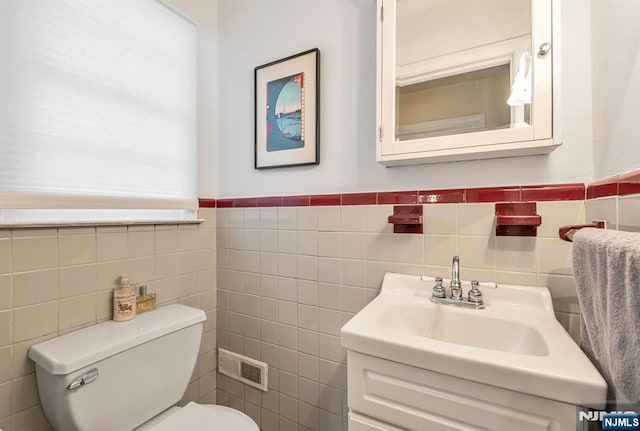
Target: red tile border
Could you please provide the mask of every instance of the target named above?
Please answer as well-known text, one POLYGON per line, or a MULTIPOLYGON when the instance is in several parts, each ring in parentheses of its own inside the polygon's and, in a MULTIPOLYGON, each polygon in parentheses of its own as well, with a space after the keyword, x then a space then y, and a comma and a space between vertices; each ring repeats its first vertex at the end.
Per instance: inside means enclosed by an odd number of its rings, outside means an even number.
POLYGON ((465 202, 465 189, 448 189, 446 190, 427 190, 418 192, 418 203, 425 204, 450 203, 461 203, 465 202))
POLYGON ((341 205, 373 205, 377 204, 377 193, 354 193, 350 194, 342 194, 341 199, 341 205))
POLYGON ((215 208, 216 206, 216 201, 215 199, 205 198, 198 198, 199 209, 200 208, 215 208))
POLYGON ((635 194, 640 193, 640 170, 635 171, 620 175, 618 182, 618 195, 624 195, 635 194))
POLYGON ((261 197, 257 198, 257 206, 260 207, 275 207, 282 206, 282 203, 283 199, 280 195, 275 197, 261 197))
POLYGON ((258 205, 258 199, 254 197, 252 198, 240 198, 234 199, 234 207, 257 207, 258 205))
POLYGON ((385 192, 372 192, 358 193, 260 197, 215 199, 199 198, 199 206, 203 208, 260 207, 291 206, 321 206, 395 204, 416 204, 502 202, 582 200, 610 196, 635 194, 640 193, 640 170, 631 172, 608 178, 586 185, 579 183, 515 186, 457 189, 385 192))
POLYGON ((216 207, 219 208, 230 208, 234 206, 234 199, 218 199, 216 202, 216 207))
POLYGON ((377 204, 416 204, 418 201, 418 191, 404 191, 402 192, 377 192, 377 204))
POLYGON ((613 196, 618 195, 618 184, 619 176, 615 176, 601 180, 597 182, 592 183, 587 186, 586 199, 593 199, 602 197, 613 196))
POLYGON ((465 202, 469 203, 492 202, 505 202, 520 201, 521 199, 520 187, 516 186, 517 187, 499 187, 479 188, 465 189, 465 202))
POLYGON ((300 195, 298 196, 290 196, 282 197, 282 206, 288 207, 295 206, 310 206, 310 195, 300 195))
POLYGON ((573 184, 540 185, 530 186, 521 186, 521 199, 524 201, 553 201, 576 200, 584 200, 586 189, 584 183, 577 183, 573 184))
POLYGON ((310 198, 310 206, 337 206, 341 205, 341 194, 328 194, 326 195, 312 195, 310 198))

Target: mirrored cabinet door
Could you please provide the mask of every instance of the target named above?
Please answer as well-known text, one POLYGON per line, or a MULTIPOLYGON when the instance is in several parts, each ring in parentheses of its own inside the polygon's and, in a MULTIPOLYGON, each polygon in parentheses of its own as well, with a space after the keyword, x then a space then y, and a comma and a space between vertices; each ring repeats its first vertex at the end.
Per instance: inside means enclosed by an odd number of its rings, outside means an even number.
POLYGON ((546 153, 555 148, 552 135, 552 0, 378 0, 378 86, 377 109, 378 160, 387 166, 546 153))

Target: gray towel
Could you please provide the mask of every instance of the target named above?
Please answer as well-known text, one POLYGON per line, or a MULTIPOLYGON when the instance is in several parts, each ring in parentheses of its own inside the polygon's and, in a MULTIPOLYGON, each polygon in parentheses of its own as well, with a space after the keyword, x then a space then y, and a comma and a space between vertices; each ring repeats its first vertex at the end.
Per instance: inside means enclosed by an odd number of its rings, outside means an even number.
POLYGON ((581 347, 596 365, 609 385, 609 397, 615 397, 612 401, 618 400, 618 406, 629 402, 640 405, 640 234, 603 229, 585 228, 576 232, 573 239, 573 266, 581 312, 581 347))

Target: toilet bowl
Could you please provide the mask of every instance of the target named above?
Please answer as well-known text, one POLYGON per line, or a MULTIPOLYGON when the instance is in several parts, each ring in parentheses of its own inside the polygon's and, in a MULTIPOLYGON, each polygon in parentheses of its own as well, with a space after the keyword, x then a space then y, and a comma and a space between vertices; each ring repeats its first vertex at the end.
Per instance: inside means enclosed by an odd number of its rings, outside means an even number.
POLYGON ((28 356, 35 362, 39 395, 44 413, 55 431, 112 431, 116 430, 155 431, 260 431, 257 426, 246 414, 227 407, 190 403, 181 408, 176 406, 183 396, 194 370, 200 347, 203 326, 206 316, 203 311, 179 304, 172 304, 140 315, 127 322, 104 322, 31 346, 28 356))

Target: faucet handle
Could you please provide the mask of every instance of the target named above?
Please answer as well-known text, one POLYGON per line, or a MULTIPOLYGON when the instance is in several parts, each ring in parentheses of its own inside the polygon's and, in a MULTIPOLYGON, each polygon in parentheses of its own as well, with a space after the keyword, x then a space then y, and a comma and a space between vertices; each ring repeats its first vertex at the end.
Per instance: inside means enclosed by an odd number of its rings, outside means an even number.
POLYGON ((477 280, 473 280, 471 283, 471 289, 468 294, 468 298, 469 302, 472 302, 478 304, 483 304, 482 292, 478 289, 480 284, 477 280))
POLYGON ((443 278, 441 277, 436 277, 435 279, 435 283, 436 283, 433 288, 433 297, 436 298, 445 298, 446 294, 445 289, 443 285, 443 278))

